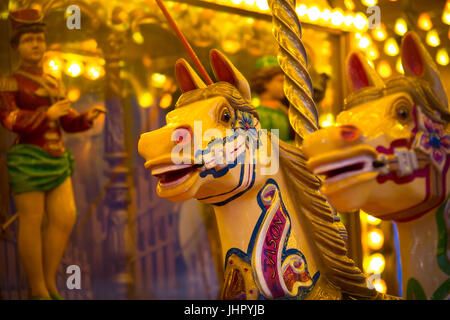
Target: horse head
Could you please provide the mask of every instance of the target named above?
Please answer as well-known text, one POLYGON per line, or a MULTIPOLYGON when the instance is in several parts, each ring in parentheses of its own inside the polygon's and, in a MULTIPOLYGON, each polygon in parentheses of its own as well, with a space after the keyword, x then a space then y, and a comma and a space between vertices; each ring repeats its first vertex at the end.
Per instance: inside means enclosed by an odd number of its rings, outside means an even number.
POLYGON ((398 221, 406 221, 420 216, 436 207, 445 200, 448 190, 446 178, 449 164, 450 140, 448 123, 450 116, 447 97, 435 65, 417 35, 410 32, 403 39, 401 49, 401 57, 405 75, 384 81, 379 77, 361 53, 352 51, 347 60, 347 73, 354 92, 346 99, 344 110, 337 116, 337 126, 320 130, 305 139, 303 149, 308 158, 308 168, 315 174, 324 176, 322 190, 336 209, 344 212, 358 209, 362 209, 382 219, 392 219, 398 221))
POLYGON ((223 205, 245 193, 257 183, 259 168, 256 151, 262 146, 261 129, 256 111, 251 104, 250 86, 244 77, 225 56, 216 50, 212 50, 210 56, 211 67, 218 82, 207 86, 184 59, 177 60, 175 68, 176 77, 182 92, 174 110, 167 114, 165 126, 157 130, 142 134, 138 146, 139 154, 146 159, 145 167, 151 171, 152 175, 158 178, 157 194, 172 201, 182 201, 193 198, 209 204, 223 205))

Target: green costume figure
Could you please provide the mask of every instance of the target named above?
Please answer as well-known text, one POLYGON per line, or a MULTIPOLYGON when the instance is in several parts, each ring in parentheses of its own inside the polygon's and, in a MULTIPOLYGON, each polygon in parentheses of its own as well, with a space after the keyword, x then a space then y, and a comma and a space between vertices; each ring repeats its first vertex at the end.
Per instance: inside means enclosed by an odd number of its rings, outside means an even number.
POLYGON ((275 57, 267 56, 257 60, 256 65, 256 69, 251 78, 251 84, 253 92, 259 96, 260 100, 260 104, 256 109, 259 115, 261 127, 268 130, 279 129, 279 139, 288 142, 293 141, 293 132, 290 126, 288 114, 287 100, 285 97, 283 88, 284 80, 284 74, 275 57))

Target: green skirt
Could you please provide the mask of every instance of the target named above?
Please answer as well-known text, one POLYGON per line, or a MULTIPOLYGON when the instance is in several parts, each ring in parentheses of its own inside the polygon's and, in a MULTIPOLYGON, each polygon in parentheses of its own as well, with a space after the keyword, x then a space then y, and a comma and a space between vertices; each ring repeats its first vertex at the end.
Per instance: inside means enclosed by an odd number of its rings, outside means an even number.
POLYGON ((16 144, 7 152, 7 162, 9 182, 13 194, 18 194, 27 192, 38 191, 44 192, 54 189, 67 179, 74 172, 74 159, 69 149, 62 156, 56 157, 48 153, 43 149, 37 146, 26 144, 16 144))

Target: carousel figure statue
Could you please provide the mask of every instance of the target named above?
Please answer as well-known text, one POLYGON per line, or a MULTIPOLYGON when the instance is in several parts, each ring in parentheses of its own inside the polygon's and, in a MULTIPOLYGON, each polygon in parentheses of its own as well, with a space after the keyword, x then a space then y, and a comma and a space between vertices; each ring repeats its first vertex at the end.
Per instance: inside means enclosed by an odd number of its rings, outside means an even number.
POLYGON ((13 33, 11 39, 11 45, 20 56, 20 66, 13 74, 2 77, 0 84, 0 121, 5 128, 17 134, 15 143, 7 154, 7 165, 10 188, 13 195, 19 219, 18 234, 18 252, 27 277, 31 299, 61 299, 56 286, 56 273, 76 219, 76 211, 71 179, 74 160, 70 151, 63 146, 62 131, 73 133, 83 131, 91 128, 95 119, 106 110, 100 107, 94 107, 80 115, 72 108, 69 101, 64 98, 64 88, 59 80, 43 72, 43 58, 46 50, 45 27, 41 13, 33 9, 21 9, 10 13, 13 33))

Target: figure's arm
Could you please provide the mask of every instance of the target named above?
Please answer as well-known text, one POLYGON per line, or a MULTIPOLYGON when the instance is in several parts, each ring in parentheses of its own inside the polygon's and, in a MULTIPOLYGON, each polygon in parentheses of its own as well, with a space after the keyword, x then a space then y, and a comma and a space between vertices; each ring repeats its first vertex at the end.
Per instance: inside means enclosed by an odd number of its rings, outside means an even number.
POLYGON ((0 122, 8 130, 21 134, 29 134, 39 132, 47 127, 47 117, 45 109, 27 110, 19 108, 16 103, 17 88, 17 84, 14 78, 10 77, 11 78, 4 78, 0 79, 0 122))
POLYGON ((80 132, 90 129, 93 125, 93 121, 88 118, 88 112, 84 112, 80 114, 71 108, 68 114, 60 118, 60 123, 65 132, 71 133, 80 132))

